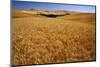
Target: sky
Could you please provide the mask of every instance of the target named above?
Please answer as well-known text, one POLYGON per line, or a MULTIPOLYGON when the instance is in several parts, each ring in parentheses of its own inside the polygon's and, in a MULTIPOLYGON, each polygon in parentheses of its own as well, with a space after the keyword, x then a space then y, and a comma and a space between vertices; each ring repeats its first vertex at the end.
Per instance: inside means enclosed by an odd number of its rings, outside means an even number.
POLYGON ((33 2, 19 1, 12 1, 12 9, 19 9, 30 10, 31 9, 42 10, 55 11, 60 10, 73 11, 78 12, 82 12, 95 13, 95 6, 91 6, 81 5, 67 4, 56 4, 52 3, 38 2, 33 2))

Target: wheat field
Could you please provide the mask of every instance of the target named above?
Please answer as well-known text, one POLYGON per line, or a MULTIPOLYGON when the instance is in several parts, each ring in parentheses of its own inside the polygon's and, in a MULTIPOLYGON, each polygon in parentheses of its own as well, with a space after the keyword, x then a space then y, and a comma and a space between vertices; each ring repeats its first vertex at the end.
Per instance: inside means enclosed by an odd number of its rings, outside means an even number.
MULTIPOLYGON (((85 61, 95 61, 96 59, 96 35, 95 31, 96 32, 95 28, 96 24, 95 19, 95 13, 82 13, 74 12, 70 12, 69 11, 70 15, 67 15, 59 17, 54 18, 46 17, 41 15, 40 16, 38 11, 29 11, 31 12, 26 11, 16 10, 17 11, 13 11, 12 18, 12 64, 15 65, 19 65, 36 64, 41 64, 58 63, 68 62, 85 61)), ((41 12, 43 12, 42 10, 41 12)))

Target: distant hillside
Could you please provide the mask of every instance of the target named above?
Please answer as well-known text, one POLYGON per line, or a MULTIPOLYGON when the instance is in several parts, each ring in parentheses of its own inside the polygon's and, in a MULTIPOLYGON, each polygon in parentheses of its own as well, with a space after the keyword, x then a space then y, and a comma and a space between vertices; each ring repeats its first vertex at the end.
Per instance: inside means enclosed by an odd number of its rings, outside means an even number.
POLYGON ((44 17, 51 17, 51 18, 55 18, 55 17, 62 17, 64 19, 74 20, 74 21, 81 20, 81 21, 86 21, 84 20, 85 18, 88 19, 88 21, 92 21, 91 19, 94 19, 95 18, 95 13, 80 13, 80 12, 73 12, 73 11, 44 11, 44 10, 12 10, 12 16, 13 18, 19 18, 19 17, 40 17, 40 16, 43 17, 44 16, 44 17), (66 16, 66 17, 63 17, 63 16, 66 16), (84 19, 81 18, 84 18, 84 19), (94 16, 92 17, 92 16, 94 16), (77 17, 78 16, 78 17, 77 17), (89 19, 90 19, 90 20, 89 19))

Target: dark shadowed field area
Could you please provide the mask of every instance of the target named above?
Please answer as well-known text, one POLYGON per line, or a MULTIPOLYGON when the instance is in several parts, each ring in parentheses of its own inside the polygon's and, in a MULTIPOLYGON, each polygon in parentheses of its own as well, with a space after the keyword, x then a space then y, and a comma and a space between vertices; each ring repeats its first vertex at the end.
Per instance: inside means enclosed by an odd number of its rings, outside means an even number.
POLYGON ((13 11, 12 12, 12 61, 13 65, 19 65, 36 64, 40 64, 57 63, 67 62, 84 61, 92 61, 96 60, 96 39, 96 29, 95 31, 96 20, 95 13, 80 13, 76 12, 56 11, 49 12, 47 11, 26 10, 15 10, 13 11))

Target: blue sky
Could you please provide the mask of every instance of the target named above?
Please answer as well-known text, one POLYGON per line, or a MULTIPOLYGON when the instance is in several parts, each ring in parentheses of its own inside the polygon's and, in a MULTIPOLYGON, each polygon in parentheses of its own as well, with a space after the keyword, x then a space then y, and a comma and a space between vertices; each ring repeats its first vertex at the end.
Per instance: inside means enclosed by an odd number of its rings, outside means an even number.
POLYGON ((54 4, 42 2, 32 2, 18 1, 12 1, 12 8, 17 9, 22 9, 27 10, 31 9, 44 10, 54 11, 59 10, 66 10, 70 11, 83 12, 95 13, 95 6, 89 6, 83 5, 79 5, 65 4, 54 4))

